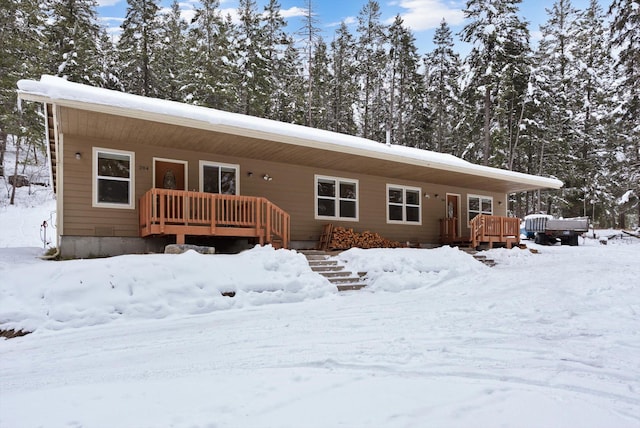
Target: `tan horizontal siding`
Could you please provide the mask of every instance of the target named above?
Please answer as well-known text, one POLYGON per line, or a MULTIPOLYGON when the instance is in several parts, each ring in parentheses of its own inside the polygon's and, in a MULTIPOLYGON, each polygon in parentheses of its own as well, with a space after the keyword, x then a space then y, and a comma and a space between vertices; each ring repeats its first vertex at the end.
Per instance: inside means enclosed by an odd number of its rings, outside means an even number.
POLYGON ((406 180, 388 179, 372 171, 368 174, 356 174, 341 170, 323 169, 250 159, 153 146, 139 146, 134 149, 127 142, 98 140, 66 135, 64 147, 64 234, 69 235, 93 235, 105 231, 104 227, 113 227, 114 236, 138 236, 138 200, 153 184, 153 157, 188 161, 188 190, 199 189, 199 160, 240 165, 239 187, 242 195, 266 197, 291 215, 291 239, 295 241, 317 240, 324 224, 329 222, 361 232, 367 230, 378 233, 386 238, 403 242, 414 241, 437 243, 439 236, 439 219, 445 216, 445 196, 447 192, 460 194, 460 211, 462 215, 462 232, 465 233, 467 221, 467 193, 490 196, 494 197, 494 215, 504 215, 506 204, 503 194, 486 192, 406 180), (92 208, 92 150, 93 146, 109 149, 135 151, 135 193, 136 209, 92 208), (359 180, 359 221, 315 220, 314 215, 314 178, 315 174, 359 180), (387 183, 421 188, 422 225, 386 224, 386 187, 387 183), (265 173, 273 177, 273 181, 266 181, 261 178, 265 173), (75 160, 75 152, 82 152, 82 160, 75 160), (424 197, 425 192, 431 195, 428 199, 424 197), (254 173, 250 178, 248 172, 254 173))

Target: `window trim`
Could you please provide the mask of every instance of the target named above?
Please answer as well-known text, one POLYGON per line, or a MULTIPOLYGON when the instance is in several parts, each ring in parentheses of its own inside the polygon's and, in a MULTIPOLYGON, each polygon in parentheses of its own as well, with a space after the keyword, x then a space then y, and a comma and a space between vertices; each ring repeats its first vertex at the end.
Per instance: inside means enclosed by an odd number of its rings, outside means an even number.
MULTIPOLYGON (((422 224, 422 189, 419 187, 408 186, 404 185, 391 184, 387 183, 385 197, 386 201, 386 220, 387 224, 399 224, 421 226, 422 224), (390 205, 392 205, 389 199, 389 189, 402 190, 403 194, 402 211, 403 220, 390 220, 390 205), (410 221, 406 219, 407 198, 405 193, 408 191, 413 191, 418 193, 418 221, 410 221)), ((396 206, 400 206, 400 204, 392 203, 396 206)), ((408 206, 417 206, 412 204, 408 206)))
POLYGON ((135 152, 98 147, 92 147, 92 207, 97 208, 131 209, 135 209, 135 152), (129 185, 129 199, 128 203, 98 202, 98 182, 100 178, 98 175, 98 157, 100 153, 108 154, 112 154, 129 156, 130 160, 130 173, 128 179, 123 179, 119 177, 115 177, 109 178, 118 181, 128 181, 129 185))
POLYGON ((470 207, 470 199, 475 198, 479 199, 479 211, 472 211, 479 213, 476 215, 482 214, 489 215, 493 215, 494 207, 493 196, 482 195, 472 194, 467 194, 467 223, 469 226, 472 219, 470 207), (482 209, 482 199, 485 199, 491 201, 491 212, 484 212, 482 209))
MULTIPOLYGON (((359 180, 341 177, 320 175, 316 174, 314 177, 314 218, 318 220, 331 220, 348 221, 359 222, 359 180), (334 196, 336 211, 336 215, 332 216, 324 216, 318 215, 318 180, 333 180, 336 184, 336 195, 334 196), (339 211, 339 204, 341 199, 339 195, 339 187, 340 183, 345 183, 354 184, 356 192, 355 199, 355 217, 342 217, 338 215, 339 211)), ((328 197, 322 196, 322 198, 329 199, 328 197)))
POLYGON ((236 173, 236 183, 235 191, 234 195, 240 195, 240 164, 231 164, 212 161, 200 160, 199 163, 199 191, 204 193, 204 167, 206 166, 224 168, 231 168, 235 169, 236 173))

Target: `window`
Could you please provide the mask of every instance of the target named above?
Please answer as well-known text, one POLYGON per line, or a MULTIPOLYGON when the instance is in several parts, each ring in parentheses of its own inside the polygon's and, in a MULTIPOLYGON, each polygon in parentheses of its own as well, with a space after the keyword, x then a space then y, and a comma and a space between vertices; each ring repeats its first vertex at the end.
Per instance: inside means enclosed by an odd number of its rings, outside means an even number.
POLYGON ((239 165, 222 164, 200 161, 200 191, 204 192, 235 195, 239 193, 238 185, 239 165))
POLYGON ((134 166, 134 153, 126 151, 102 149, 93 147, 93 152, 93 205, 95 207, 124 208, 132 209, 136 207, 133 196, 134 166))
POLYGON ((358 181, 354 180, 330 177, 315 176, 316 194, 316 218, 329 218, 347 220, 358 220, 358 181))
POLYGON ((421 189, 417 188, 393 185, 387 185, 387 223, 404 223, 421 225, 421 189))
POLYGON ((483 196, 475 195, 468 195, 468 220, 470 221, 476 216, 480 214, 493 215, 493 201, 492 197, 483 196))

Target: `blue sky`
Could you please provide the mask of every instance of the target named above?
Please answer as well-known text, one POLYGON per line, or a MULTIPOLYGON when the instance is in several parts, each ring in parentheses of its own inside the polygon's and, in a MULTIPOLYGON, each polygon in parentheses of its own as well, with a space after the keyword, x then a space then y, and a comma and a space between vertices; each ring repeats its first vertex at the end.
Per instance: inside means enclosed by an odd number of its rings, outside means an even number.
MULTIPOLYGON (((455 36, 464 26, 464 14, 465 0, 379 0, 383 22, 391 22, 397 14, 401 15, 416 37, 416 44, 420 53, 425 54, 433 49, 432 41, 435 29, 443 18, 448 22, 455 36)), ((317 21, 317 25, 323 32, 323 37, 327 45, 331 41, 335 30, 341 21, 345 21, 354 34, 357 24, 357 16, 367 0, 313 0, 312 2, 317 21)), ((520 6, 521 14, 530 24, 529 28, 533 39, 537 39, 539 26, 547 20, 546 9, 551 8, 554 2, 550 0, 523 0, 520 6)), ((104 24, 116 35, 125 15, 127 6, 126 0, 98 0, 99 4, 98 13, 104 24)), ((302 28, 303 24, 300 17, 308 0, 280 0, 282 15, 287 19, 289 32, 294 32, 302 28)), ((185 18, 190 18, 199 2, 195 0, 182 0, 180 4, 185 18)), ((239 0, 221 0, 220 8, 225 13, 230 13, 235 16, 239 0)), ((588 7, 589 0, 573 0, 572 4, 579 10, 588 7)), ((458 42, 458 50, 464 55, 469 48, 458 42)), ((610 0, 598 0, 606 12, 610 0)), ((258 7, 261 11, 268 0, 257 0, 258 7)), ((166 7, 170 6, 171 0, 161 0, 161 6, 166 7)))

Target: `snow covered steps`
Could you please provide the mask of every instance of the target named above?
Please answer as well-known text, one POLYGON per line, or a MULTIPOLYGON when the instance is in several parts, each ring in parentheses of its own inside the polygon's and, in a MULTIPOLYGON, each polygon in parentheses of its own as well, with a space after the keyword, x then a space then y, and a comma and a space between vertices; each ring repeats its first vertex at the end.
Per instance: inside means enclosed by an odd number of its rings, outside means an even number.
POLYGON ((477 260, 490 267, 492 267, 496 265, 495 261, 491 259, 489 259, 484 255, 476 254, 478 253, 475 249, 463 247, 459 247, 460 250, 466 253, 471 255, 477 260))
POLYGON ((331 283, 335 285, 339 291, 358 290, 366 286, 366 284, 363 279, 366 274, 365 272, 354 273, 346 270, 344 266, 338 264, 337 260, 330 260, 331 255, 325 251, 315 250, 301 250, 300 253, 304 254, 312 270, 328 279, 331 283))

